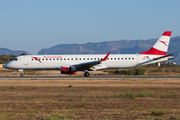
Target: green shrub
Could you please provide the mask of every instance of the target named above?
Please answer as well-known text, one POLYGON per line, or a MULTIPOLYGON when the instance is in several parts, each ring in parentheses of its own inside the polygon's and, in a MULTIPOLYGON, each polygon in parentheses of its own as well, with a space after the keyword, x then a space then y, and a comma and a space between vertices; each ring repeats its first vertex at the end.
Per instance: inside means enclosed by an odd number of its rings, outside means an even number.
POLYGON ((26 112, 29 116, 33 116, 33 115, 35 112, 33 108, 28 108, 27 107, 26 112))
POLYGON ((12 59, 18 56, 16 55, 0 55, 0 64, 4 64, 11 60, 12 59))
POLYGON ((82 98, 81 102, 81 106, 84 107, 86 106, 86 99, 82 98))
POLYGON ((161 70, 151 70, 148 72, 164 72, 161 70))
POLYGON ((143 107, 139 107, 141 106, 137 107, 137 110, 140 111, 144 111, 146 109, 143 107))
POLYGON ((0 120, 10 120, 10 118, 6 115, 0 115, 0 120))
POLYGON ((146 71, 145 69, 140 68, 136 68, 134 69, 122 70, 108 71, 112 74, 125 75, 144 75, 146 71))
POLYGON ((51 90, 51 86, 49 86, 49 90, 51 90))
POLYGON ((161 67, 179 67, 179 65, 175 64, 168 64, 164 65, 161 65, 161 67))
POLYGON ((70 106, 66 105, 66 109, 69 109, 69 107, 70 106))
POLYGON ((57 116, 54 116, 50 117, 42 118, 42 120, 71 120, 68 118, 62 118, 57 116))
POLYGON ((123 93, 119 92, 119 96, 120 98, 123 97, 123 93))
POLYGON ((115 95, 116 97, 123 98, 123 93, 121 92, 116 92, 115 95))
POLYGON ((148 93, 147 91, 148 97, 155 97, 155 92, 153 91, 149 91, 148 93))
POLYGON ((135 75, 135 70, 131 69, 130 69, 126 71, 126 74, 129 75, 135 75))
POLYGON ((176 118, 172 118, 171 120, 180 120, 180 118, 174 117, 176 118))
POLYGON ((149 64, 149 65, 144 66, 146 67, 159 67, 157 65, 153 64, 149 64))
POLYGON ((10 86, 12 87, 10 88, 14 90, 15 88, 15 86, 10 86))
POLYGON ((148 97, 147 92, 146 92, 141 91, 137 93, 136 97, 147 97, 147 95, 148 97))
POLYGON ((133 93, 131 92, 133 91, 129 91, 129 90, 125 92, 125 96, 126 98, 130 97, 134 99, 135 98, 133 93))
POLYGON ((155 109, 151 110, 151 112, 152 114, 157 116, 162 115, 166 114, 165 113, 164 110, 156 110, 155 109))
POLYGON ((60 97, 64 96, 63 95, 63 92, 60 92, 60 97))
POLYGON ((70 97, 70 101, 73 101, 73 98, 70 94, 69 99, 70 97))
POLYGON ((135 68, 134 71, 135 71, 135 75, 144 75, 146 71, 145 69, 139 68, 135 68))

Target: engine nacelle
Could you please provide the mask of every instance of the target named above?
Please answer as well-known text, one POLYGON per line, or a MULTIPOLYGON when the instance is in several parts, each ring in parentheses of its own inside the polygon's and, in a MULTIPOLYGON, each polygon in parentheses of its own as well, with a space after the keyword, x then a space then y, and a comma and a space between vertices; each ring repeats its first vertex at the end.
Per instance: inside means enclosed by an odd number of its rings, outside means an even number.
POLYGON ((61 69, 61 74, 75 74, 76 70, 73 66, 62 66, 61 69))

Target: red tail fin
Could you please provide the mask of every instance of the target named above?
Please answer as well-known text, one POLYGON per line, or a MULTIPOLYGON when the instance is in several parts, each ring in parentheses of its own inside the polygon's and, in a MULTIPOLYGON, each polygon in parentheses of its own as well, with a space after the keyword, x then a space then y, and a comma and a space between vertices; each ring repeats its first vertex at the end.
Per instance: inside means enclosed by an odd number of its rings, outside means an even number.
POLYGON ((167 53, 168 48, 171 34, 171 31, 166 31, 166 33, 165 31, 156 43, 155 43, 153 47, 151 47, 151 49, 146 51, 142 53, 139 54, 143 54, 156 55, 166 55, 167 53))

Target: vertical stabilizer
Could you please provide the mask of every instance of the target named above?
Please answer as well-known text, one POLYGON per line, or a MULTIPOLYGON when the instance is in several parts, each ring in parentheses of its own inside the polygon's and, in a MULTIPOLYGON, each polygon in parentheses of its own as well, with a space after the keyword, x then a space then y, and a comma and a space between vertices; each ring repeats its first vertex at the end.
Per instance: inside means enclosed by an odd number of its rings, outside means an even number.
POLYGON ((151 47, 151 49, 142 53, 139 54, 157 55, 166 55, 167 53, 168 48, 170 40, 171 32, 172 31, 165 31, 159 39, 154 45, 155 46, 151 47))

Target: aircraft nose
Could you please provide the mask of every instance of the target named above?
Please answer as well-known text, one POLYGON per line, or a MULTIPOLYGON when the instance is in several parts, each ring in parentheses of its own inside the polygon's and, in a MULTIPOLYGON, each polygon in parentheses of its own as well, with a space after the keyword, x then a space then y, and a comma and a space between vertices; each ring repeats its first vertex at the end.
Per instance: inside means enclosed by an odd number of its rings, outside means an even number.
POLYGON ((5 68, 6 68, 6 64, 2 67, 5 68))
POLYGON ((7 63, 2 67, 5 68, 9 68, 9 64, 7 63))

